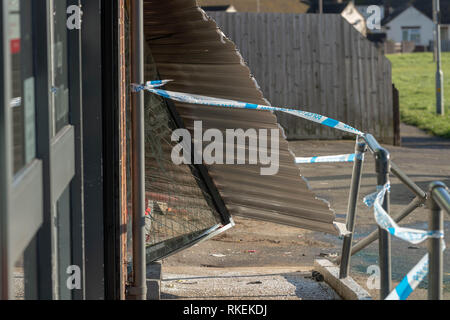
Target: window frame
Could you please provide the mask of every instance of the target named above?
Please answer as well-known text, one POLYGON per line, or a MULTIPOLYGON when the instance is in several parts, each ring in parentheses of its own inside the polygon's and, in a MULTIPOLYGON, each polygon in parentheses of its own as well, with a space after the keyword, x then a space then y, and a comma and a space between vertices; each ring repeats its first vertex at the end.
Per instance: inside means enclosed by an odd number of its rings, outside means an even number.
MULTIPOLYGON (((26 261, 24 265, 26 283, 25 290, 25 299, 59 299, 58 268, 56 213, 56 203, 65 190, 70 187, 70 216, 72 237, 70 247, 72 262, 82 269, 82 289, 71 291, 72 298, 84 299, 84 242, 82 177, 81 100, 81 70, 80 66, 81 50, 81 38, 79 30, 68 31, 67 51, 68 85, 72 91, 69 95, 69 124, 62 128, 56 135, 52 136, 52 121, 54 109, 51 94, 52 65, 51 60, 51 13, 53 0, 35 0, 31 2, 33 33, 32 37, 35 90, 36 152, 35 157, 14 175, 12 169, 12 113, 9 106, 11 85, 9 79, 11 72, 8 33, 1 30, 8 30, 8 3, 4 0, 0 5, 0 23, 3 27, 0 31, 0 76, 4 85, 0 87, 0 192, 1 207, 0 216, 0 253, 0 289, 0 299, 13 299, 12 273, 15 261, 23 254, 26 261), (1 270, 4 265, 7 270, 1 270)), ((80 4, 78 0, 66 0, 67 5, 80 4)))

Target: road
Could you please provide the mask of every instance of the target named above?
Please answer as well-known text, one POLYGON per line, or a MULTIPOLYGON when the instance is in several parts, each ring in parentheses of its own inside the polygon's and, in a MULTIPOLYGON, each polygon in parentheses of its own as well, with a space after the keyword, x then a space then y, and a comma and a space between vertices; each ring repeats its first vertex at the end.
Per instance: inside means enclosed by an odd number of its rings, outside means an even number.
MULTIPOLYGON (((244 268, 253 270, 252 274, 262 273, 269 268, 298 268, 303 272, 312 268, 314 259, 320 256, 333 256, 340 252, 341 242, 337 237, 290 227, 235 217, 236 226, 225 234, 181 252, 163 261, 163 274, 189 275, 191 270, 206 274, 211 271, 225 273, 234 268, 244 268)), ((421 187, 425 190, 432 181, 439 180, 450 186, 450 141, 430 136, 414 127, 402 125, 402 147, 385 146, 391 153, 393 161, 421 187)), ((306 177, 317 196, 326 200, 336 212, 337 219, 344 222, 352 169, 352 164, 339 163, 337 164, 322 164, 302 165, 299 170, 306 177)), ((365 163, 356 223, 356 239, 363 237, 375 228, 373 213, 361 202, 364 196, 375 191, 376 181, 374 162, 371 155, 367 154, 365 163)), ((344 140, 340 141, 291 141, 290 146, 296 156, 315 156, 351 153, 354 149, 354 141, 344 140)), ((394 238, 392 242, 394 280, 398 281, 426 253, 426 245, 412 246, 394 238)), ((367 290, 367 267, 377 263, 377 241, 352 259, 352 276, 367 290)), ((413 194, 395 178, 391 179, 391 212, 395 214, 414 198, 413 194)), ((425 228, 429 213, 425 208, 419 208, 403 221, 402 225, 418 228, 425 228)), ((450 256, 447 251, 444 255, 445 289, 445 298, 450 300, 450 256)), ((423 289, 413 292, 411 299, 424 299, 427 293, 423 289)), ((448 235, 450 217, 446 217, 445 229, 448 235)), ((368 290, 376 299, 378 290, 368 290)), ((449 236, 445 243, 450 247, 449 236)))

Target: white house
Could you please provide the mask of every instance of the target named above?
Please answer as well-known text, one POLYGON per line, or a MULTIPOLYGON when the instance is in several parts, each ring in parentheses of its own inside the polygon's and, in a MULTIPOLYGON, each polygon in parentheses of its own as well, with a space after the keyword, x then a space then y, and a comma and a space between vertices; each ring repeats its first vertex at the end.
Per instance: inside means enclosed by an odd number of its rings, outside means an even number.
POLYGON ((432 20, 426 15, 411 5, 404 9, 396 10, 393 14, 387 17, 383 22, 383 26, 387 35, 387 39, 395 42, 412 41, 417 44, 415 45, 428 46, 433 39, 433 31, 434 25, 432 20))
MULTIPOLYGON (((413 6, 412 4, 395 11, 390 15, 385 18, 382 22, 383 28, 387 35, 387 39, 395 42, 412 41, 421 46, 428 46, 433 39, 433 35, 434 25, 432 19, 427 15, 413 6)), ((449 24, 441 24, 441 36, 442 40, 449 40, 449 24)))

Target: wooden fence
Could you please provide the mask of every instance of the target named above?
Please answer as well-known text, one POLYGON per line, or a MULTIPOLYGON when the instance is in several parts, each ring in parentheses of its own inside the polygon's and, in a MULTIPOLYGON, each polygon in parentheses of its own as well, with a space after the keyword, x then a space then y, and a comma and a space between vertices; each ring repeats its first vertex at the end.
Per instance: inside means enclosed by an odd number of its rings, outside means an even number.
MULTIPOLYGON (((442 41, 441 39, 441 51, 444 52, 450 52, 450 40, 443 39, 442 41)), ((432 48, 433 50, 434 45, 434 41, 430 41, 430 48, 432 48)))
MULTIPOLYGON (((238 13, 206 12, 209 16, 215 20, 225 35, 235 42, 243 57, 250 68, 266 98, 275 106, 287 106, 328 116, 351 125, 364 132, 371 133, 380 141, 393 144, 394 134, 393 103, 391 65, 387 58, 369 41, 339 15, 326 14, 322 15, 307 14, 251 13, 238 13)), ((283 114, 278 114, 279 122, 285 128, 288 139, 342 139, 347 134, 283 114)))

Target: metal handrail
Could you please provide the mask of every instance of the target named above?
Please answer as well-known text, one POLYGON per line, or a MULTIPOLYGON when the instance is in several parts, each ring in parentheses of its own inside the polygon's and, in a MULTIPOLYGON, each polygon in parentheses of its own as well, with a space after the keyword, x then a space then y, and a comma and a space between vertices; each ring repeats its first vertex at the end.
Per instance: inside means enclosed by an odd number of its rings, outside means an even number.
MULTIPOLYGON (((379 253, 380 281, 380 295, 382 299, 386 298, 391 291, 392 287, 391 254, 391 249, 390 236, 388 232, 380 227, 378 227, 379 253)), ((390 179, 389 175, 391 166, 389 151, 381 146, 373 136, 369 134, 365 134, 363 137, 372 153, 374 154, 376 167, 377 179, 377 186, 383 186, 389 183, 390 179)), ((390 208, 390 197, 389 192, 387 192, 382 205, 384 210, 389 214, 390 208)))
POLYGON ((428 199, 427 198, 427 193, 424 191, 416 184, 404 173, 400 169, 395 163, 391 161, 391 172, 406 186, 418 197, 424 200, 428 199))
MULTIPOLYGON (((443 220, 442 209, 450 215, 450 196, 447 186, 441 182, 432 182, 428 194, 424 191, 407 176, 396 164, 391 161, 389 151, 382 147, 372 135, 366 134, 357 139, 356 146, 356 157, 354 165, 348 205, 347 222, 347 229, 349 233, 344 238, 341 256, 334 261, 340 265, 340 278, 348 277, 351 256, 363 249, 379 238, 380 294, 382 299, 386 298, 391 292, 392 283, 390 235, 387 231, 379 227, 365 238, 352 245, 356 212, 356 205, 362 176, 361 172, 364 159, 364 153, 368 148, 374 156, 376 165, 377 181, 377 186, 383 186, 389 183, 389 173, 395 175, 416 197, 397 215, 392 219, 398 223, 416 209, 427 203, 430 209, 429 226, 429 231, 443 231, 443 220)), ((428 298, 435 300, 442 299, 443 267, 443 248, 444 242, 439 238, 429 238, 429 279, 428 298)), ((389 193, 386 193, 383 205, 384 210, 389 214, 389 193)))
POLYGON ((340 266, 340 272, 339 276, 341 279, 347 277, 350 270, 350 260, 352 253, 352 245, 356 214, 358 197, 362 175, 362 170, 365 152, 367 151, 367 146, 365 142, 357 139, 355 149, 355 159, 350 190, 346 223, 346 228, 348 232, 344 237, 341 258, 342 256, 342 262, 340 266))
POLYGON ((448 189, 448 187, 442 182, 437 181, 439 182, 433 182, 430 186, 430 191, 431 197, 439 206, 442 210, 445 210, 450 216, 450 195, 448 189))
MULTIPOLYGON (((400 222, 416 209, 423 206, 425 204, 426 198, 422 199, 423 198, 416 197, 397 215, 392 217, 395 222, 398 223, 400 222)), ((375 230, 367 236, 360 240, 354 245, 352 247, 351 252, 351 256, 355 255, 355 254, 364 249, 372 243, 378 239, 378 230, 375 230)), ((340 264, 343 257, 337 257, 334 261, 335 263, 340 264)))
MULTIPOLYGON (((395 222, 398 223, 400 222, 416 209, 423 206, 426 202, 428 198, 428 194, 426 193, 405 174, 398 167, 392 160, 391 163, 391 173, 395 175, 401 182, 413 192, 417 196, 397 215, 392 217, 395 222)), ((379 232, 375 231, 359 241, 352 249, 351 254, 352 256, 366 247, 378 239, 378 233, 379 232)), ((335 260, 336 264, 340 264, 342 258, 338 256, 335 260)))
MULTIPOLYGON (((429 240, 429 278, 428 299, 433 300, 438 300, 442 299, 443 267, 443 250, 444 242, 438 238, 433 238, 429 240)), ((437 181, 430 184, 429 191, 429 205, 430 209, 429 226, 430 231, 443 231, 443 217, 442 210, 445 210, 450 216, 450 195, 447 186, 441 182, 437 181)))

